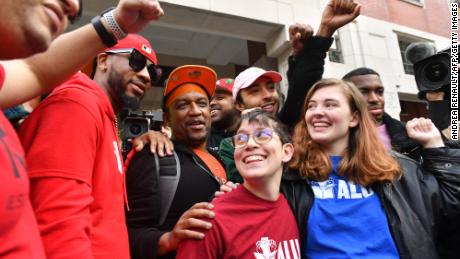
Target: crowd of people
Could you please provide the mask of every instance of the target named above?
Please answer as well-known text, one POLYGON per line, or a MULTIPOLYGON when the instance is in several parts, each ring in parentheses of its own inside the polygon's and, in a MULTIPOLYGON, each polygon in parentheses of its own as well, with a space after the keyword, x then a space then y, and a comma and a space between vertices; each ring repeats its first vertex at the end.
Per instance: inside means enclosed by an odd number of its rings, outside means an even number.
POLYGON ((43 94, 47 95, 17 129, 0 112, 0 214, 0 258, 141 258, 448 258, 459 258, 460 252, 460 145, 448 140, 429 118, 416 118, 404 124, 384 112, 384 88, 378 72, 366 67, 354 69, 339 79, 323 79, 324 59, 333 41, 332 34, 359 16, 362 6, 353 0, 329 0, 325 8, 317 32, 309 25, 291 24, 289 31, 292 54, 289 58, 287 77, 289 85, 285 102, 281 103, 278 85, 284 75, 257 67, 249 67, 234 78, 220 78, 210 66, 184 65, 176 68, 167 77, 162 98, 163 119, 170 132, 150 131, 135 140, 133 149, 124 162, 120 150, 118 116, 124 109, 136 110, 145 94, 161 77, 160 63, 150 42, 138 34, 148 23, 165 15, 157 0, 120 0, 117 6, 92 19, 91 23, 70 32, 62 34, 69 23, 75 22, 82 14, 82 0, 4 0, 0 13, 3 20, 0 26, 4 39, 0 49, 0 108, 6 110, 43 94))

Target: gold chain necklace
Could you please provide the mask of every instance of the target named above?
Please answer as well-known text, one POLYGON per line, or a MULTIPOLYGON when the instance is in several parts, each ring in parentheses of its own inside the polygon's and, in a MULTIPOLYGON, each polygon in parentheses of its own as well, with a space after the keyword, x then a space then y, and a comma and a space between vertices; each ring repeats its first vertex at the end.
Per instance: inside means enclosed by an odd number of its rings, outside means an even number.
POLYGON ((121 139, 121 130, 119 126, 119 121, 118 116, 115 116, 115 122, 114 124, 116 132, 118 139, 121 139))

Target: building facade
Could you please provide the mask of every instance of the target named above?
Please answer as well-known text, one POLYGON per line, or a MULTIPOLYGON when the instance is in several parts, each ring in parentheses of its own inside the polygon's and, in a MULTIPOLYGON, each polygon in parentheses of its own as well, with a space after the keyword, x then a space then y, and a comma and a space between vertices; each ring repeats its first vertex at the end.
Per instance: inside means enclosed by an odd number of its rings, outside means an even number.
MULTIPOLYGON (((141 34, 149 39, 158 56, 159 61, 165 72, 164 78, 175 67, 186 64, 200 64, 209 66, 216 70, 219 77, 234 77, 248 66, 257 66, 267 69, 276 70, 285 75, 287 71, 287 59, 290 53, 288 26, 296 22, 310 24, 317 30, 321 17, 322 10, 328 1, 323 0, 162 0, 161 3, 166 15, 159 21, 151 23, 141 34)), ((450 19, 449 0, 359 0, 363 6, 362 15, 352 23, 339 30, 335 36, 336 40, 327 58, 324 77, 341 77, 349 71, 357 67, 366 66, 374 69, 380 73, 386 89, 386 110, 394 117, 405 120, 415 116, 424 115, 425 104, 417 99, 417 89, 411 65, 407 63, 402 53, 409 43, 419 41, 427 41, 433 43, 439 51, 450 45, 449 31, 450 19)), ((84 0, 84 17, 80 24, 87 22, 101 10, 116 4, 116 0, 104 0, 94 1, 84 0)), ((159 107, 161 95, 161 86, 150 92, 143 103, 143 109, 153 109, 159 107)), ((287 81, 285 77, 280 85, 282 92, 286 92, 287 81)))

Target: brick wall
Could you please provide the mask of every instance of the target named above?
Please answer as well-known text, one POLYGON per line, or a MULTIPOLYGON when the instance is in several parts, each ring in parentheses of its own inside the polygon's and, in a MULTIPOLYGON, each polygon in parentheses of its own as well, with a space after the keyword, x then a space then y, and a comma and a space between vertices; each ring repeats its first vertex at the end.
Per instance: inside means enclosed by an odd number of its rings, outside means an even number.
POLYGON ((410 0, 362 0, 360 1, 363 5, 362 14, 371 17, 402 25, 427 32, 446 37, 450 37, 450 7, 447 0, 423 0, 421 5, 412 3, 410 0))

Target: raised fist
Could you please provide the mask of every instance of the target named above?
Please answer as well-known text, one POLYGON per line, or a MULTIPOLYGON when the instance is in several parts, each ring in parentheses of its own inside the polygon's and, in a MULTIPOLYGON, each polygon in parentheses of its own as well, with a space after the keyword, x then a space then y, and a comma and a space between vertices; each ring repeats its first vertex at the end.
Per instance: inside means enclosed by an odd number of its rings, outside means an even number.
POLYGON ((304 47, 304 43, 313 35, 313 28, 309 25, 297 23, 296 24, 290 25, 289 28, 289 37, 291 45, 294 55, 296 55, 302 51, 304 47))
POLYGON ((444 145, 441 135, 439 131, 430 119, 422 118, 415 118, 406 123, 406 128, 408 136, 413 140, 421 145, 425 148, 430 148, 443 147, 444 145))
POLYGON ((149 22, 153 20, 157 20, 164 15, 164 12, 157 0, 120 0, 115 10, 115 18, 117 22, 125 33, 136 33, 142 30, 149 22))
POLYGON ((356 3, 354 0, 330 0, 323 12, 319 30, 318 31, 317 36, 328 37, 332 37, 335 31, 340 28, 354 20, 360 13, 361 9, 361 5, 356 3))

